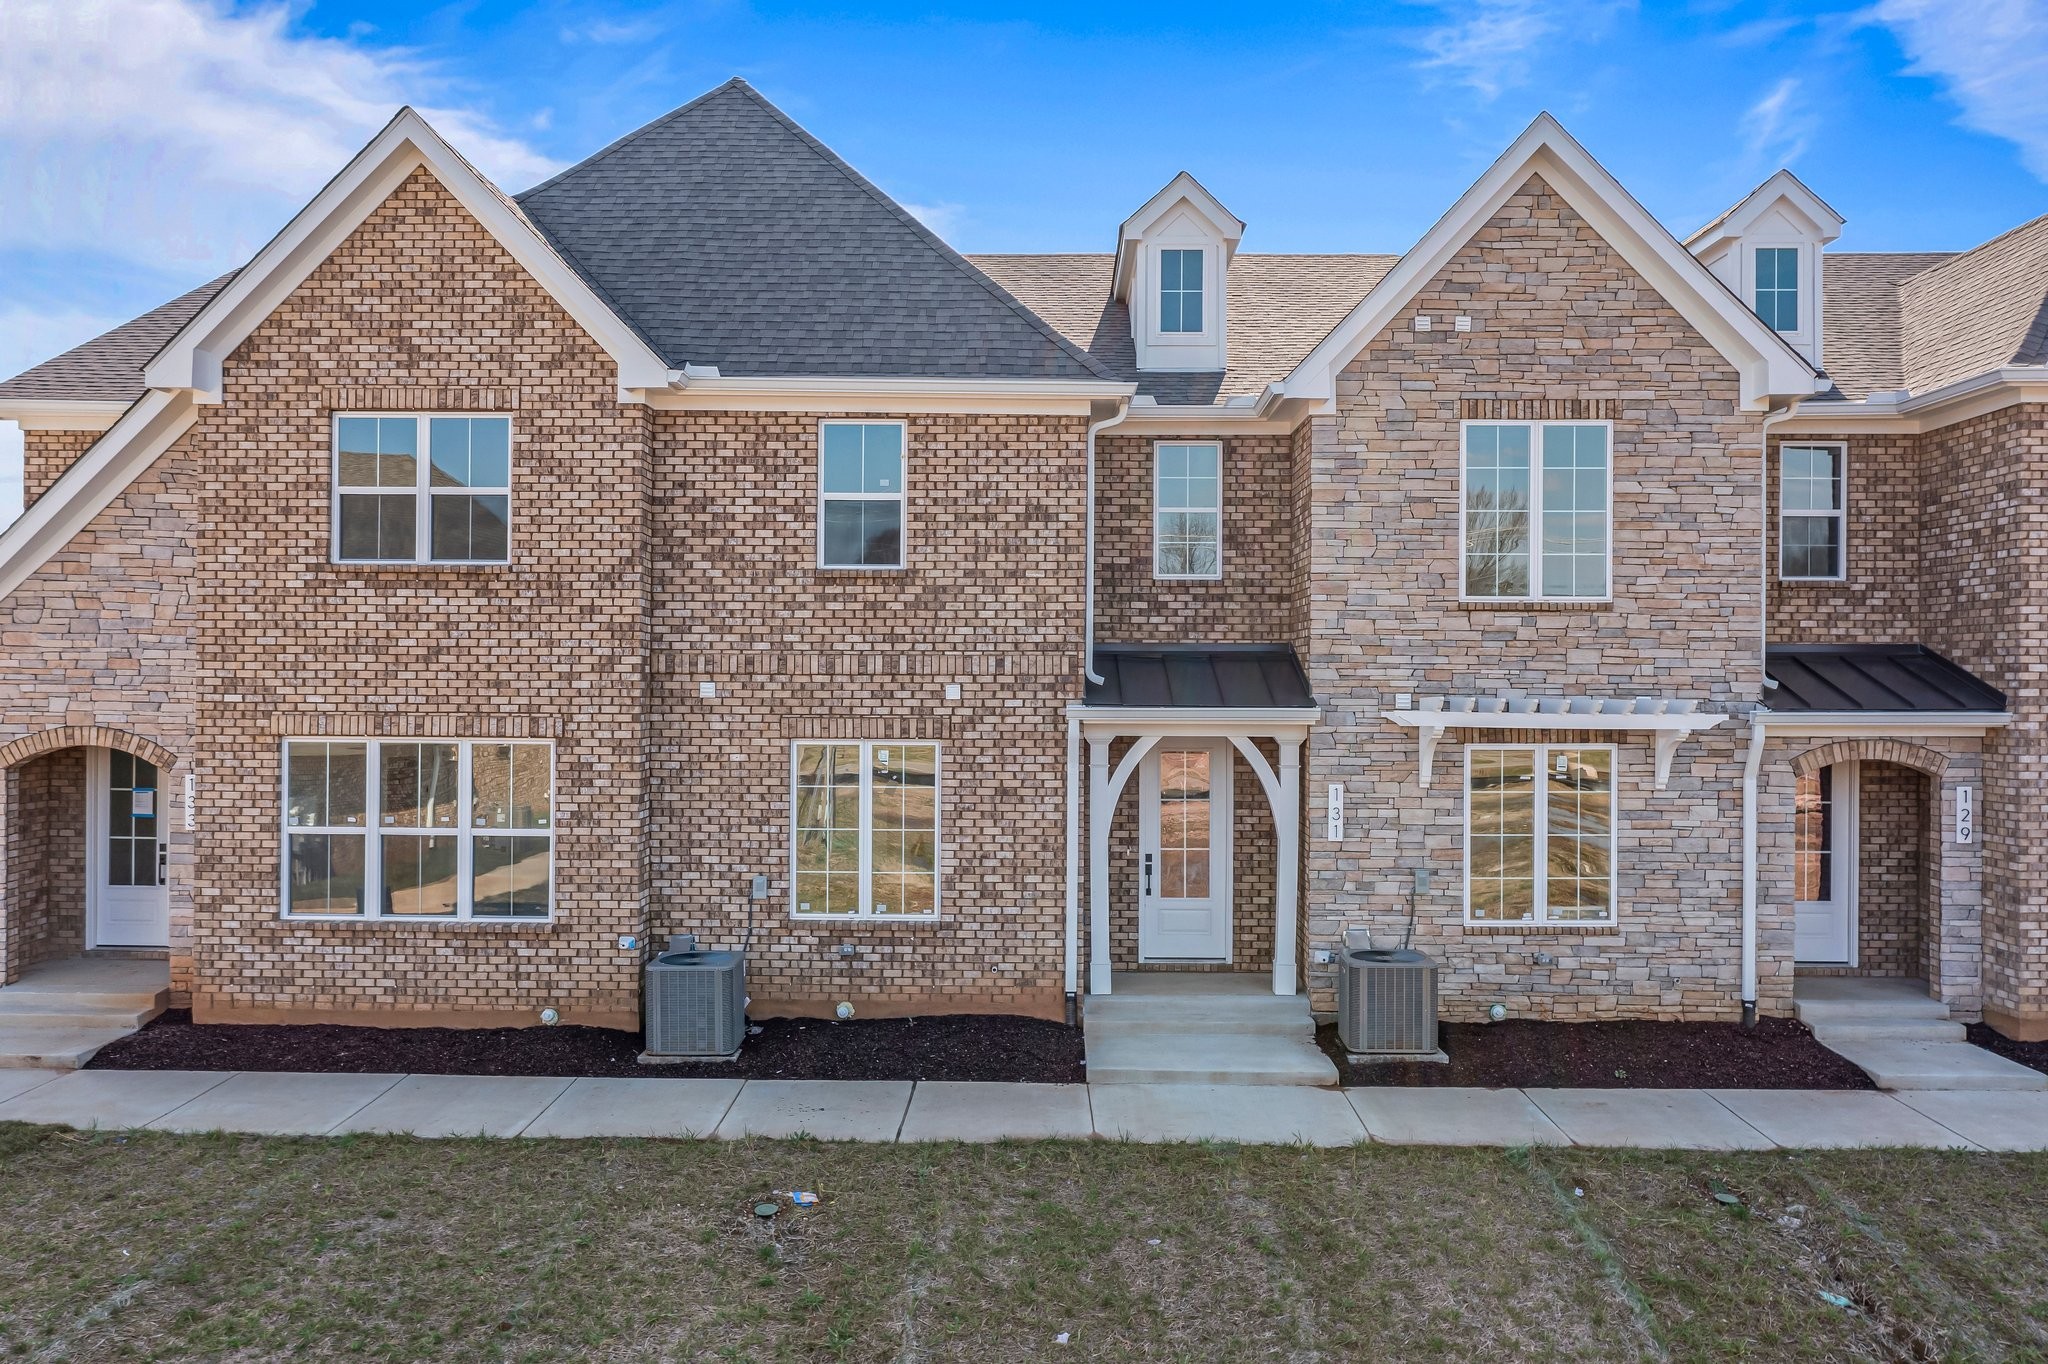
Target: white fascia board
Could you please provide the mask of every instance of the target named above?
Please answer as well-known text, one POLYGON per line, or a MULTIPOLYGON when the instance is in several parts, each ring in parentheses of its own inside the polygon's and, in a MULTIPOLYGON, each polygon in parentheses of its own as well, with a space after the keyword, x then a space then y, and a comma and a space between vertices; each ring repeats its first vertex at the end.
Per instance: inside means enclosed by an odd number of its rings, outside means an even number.
POLYGON ((222 361, 312 273, 414 171, 423 165, 617 362, 622 389, 666 385, 669 367, 589 287, 513 208, 411 108, 404 109, 150 361, 143 374, 150 388, 191 389, 201 402, 219 402, 222 361))
POLYGON ((105 431, 111 428, 132 405, 132 401, 107 400, 0 399, 0 420, 16 421, 25 431, 105 431))
POLYGON ((1844 218, 1787 169, 1780 169, 1735 205, 1686 239, 1683 245, 1696 254, 1703 255, 1727 241, 1743 237, 1762 215, 1780 201, 1805 221, 1813 236, 1823 245, 1838 239, 1846 223, 1844 218))
POLYGON ((1127 399, 1136 391, 1135 383, 1097 380, 964 379, 876 377, 689 377, 679 374, 666 386, 635 391, 635 397, 659 410, 812 412, 823 411, 1089 415, 1093 403, 1127 399))
POLYGON ((0 536, 0 599, 11 593, 76 536, 140 474, 193 426, 198 412, 189 393, 152 391, 132 405, 114 425, 0 536))
POLYGON ((1301 361, 1282 384, 1288 396, 1324 399, 1334 397, 1336 376, 1372 342, 1532 175, 1540 176, 1738 370, 1742 405, 1750 410, 1765 410, 1773 397, 1805 398, 1823 387, 1810 364, 1727 289, 1546 112, 1520 136, 1330 334, 1301 361))
POLYGON ((1921 434, 2021 403, 2048 403, 2048 366, 2010 366, 1977 374, 1922 394, 1876 397, 1859 400, 1809 400, 1801 404, 1793 415, 1773 425, 1773 434, 1821 435, 1854 432, 1873 434, 1921 434))
POLYGON ((1127 301, 1133 267, 1134 248, 1165 214, 1184 201, 1203 219, 1224 243, 1226 258, 1234 254, 1246 230, 1246 224, 1229 211, 1192 175, 1182 170, 1120 225, 1111 297, 1127 301))
POLYGON ((1869 737, 1937 737, 1947 735, 1983 734, 2012 724, 2015 716, 2006 712, 1766 712, 1759 719, 1767 732, 1780 735, 1857 735, 1869 737))

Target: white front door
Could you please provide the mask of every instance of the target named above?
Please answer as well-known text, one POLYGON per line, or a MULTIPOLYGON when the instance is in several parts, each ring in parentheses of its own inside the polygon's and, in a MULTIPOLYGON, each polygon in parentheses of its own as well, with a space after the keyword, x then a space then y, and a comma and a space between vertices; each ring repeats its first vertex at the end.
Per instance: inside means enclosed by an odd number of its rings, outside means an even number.
POLYGON ((1228 741, 1166 739, 1145 758, 1140 773, 1139 958, 1140 962, 1228 962, 1231 956, 1232 750, 1228 741))
POLYGON ((1797 778, 1795 818, 1795 962, 1819 965, 1856 965, 1856 887, 1858 856, 1857 815, 1858 764, 1844 761, 1797 778))
POLYGON ((155 765, 120 750, 91 750, 87 795, 88 879, 88 947, 166 947, 168 943, 168 891, 165 882, 162 837, 169 804, 168 793, 161 789, 162 776, 155 765))

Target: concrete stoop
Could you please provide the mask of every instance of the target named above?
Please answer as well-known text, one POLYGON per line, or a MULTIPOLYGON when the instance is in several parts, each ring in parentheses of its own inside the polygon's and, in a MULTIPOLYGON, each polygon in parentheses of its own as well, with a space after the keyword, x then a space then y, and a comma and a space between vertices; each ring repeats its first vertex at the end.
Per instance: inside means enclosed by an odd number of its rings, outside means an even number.
POLYGON ((49 963, 30 969, 18 982, 0 989, 0 1069, 79 1069, 103 1047, 137 1030, 167 1007, 169 999, 168 964, 160 959, 82 957, 49 963))
POLYGON ((1883 1090, 2048 1090, 2048 1076, 1966 1042, 1965 1026, 1950 1019, 1948 1006, 1928 996, 1924 982, 1891 978, 1857 977, 1822 977, 1795 981, 1795 1007, 1798 1018, 1812 1030, 1817 1040, 1861 1069, 1883 1090))
POLYGON ((1306 995, 1274 996, 1264 974, 1141 972, 1115 975, 1109 996, 1086 996, 1084 1012, 1088 1078, 1094 1084, 1173 1084, 1334 1086, 1340 1080, 1334 1063, 1317 1047, 1306 995))

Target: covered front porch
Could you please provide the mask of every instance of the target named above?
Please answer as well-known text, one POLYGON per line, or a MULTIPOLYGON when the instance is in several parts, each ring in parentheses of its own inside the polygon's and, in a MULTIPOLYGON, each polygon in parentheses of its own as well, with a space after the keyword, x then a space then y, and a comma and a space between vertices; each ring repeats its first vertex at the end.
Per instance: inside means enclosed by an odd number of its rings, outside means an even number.
POLYGON ((1293 650, 1285 645, 1107 646, 1098 647, 1086 701, 1069 708, 1069 890, 1066 952, 1068 992, 1079 993, 1084 960, 1087 995, 1106 996, 1118 989, 1118 976, 1165 972, 1258 974, 1272 995, 1296 996, 1299 978, 1302 746, 1320 714, 1293 650))

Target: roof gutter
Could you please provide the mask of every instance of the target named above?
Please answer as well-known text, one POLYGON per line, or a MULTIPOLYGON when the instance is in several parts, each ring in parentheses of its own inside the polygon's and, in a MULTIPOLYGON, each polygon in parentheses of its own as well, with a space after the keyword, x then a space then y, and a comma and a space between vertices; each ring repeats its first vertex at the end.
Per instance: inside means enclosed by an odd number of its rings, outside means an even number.
POLYGON ((1781 733, 1824 735, 1833 734, 1905 737, 1980 734, 2015 723, 2014 714, 2004 711, 1796 711, 1766 711, 1755 721, 1762 728, 1781 733))

